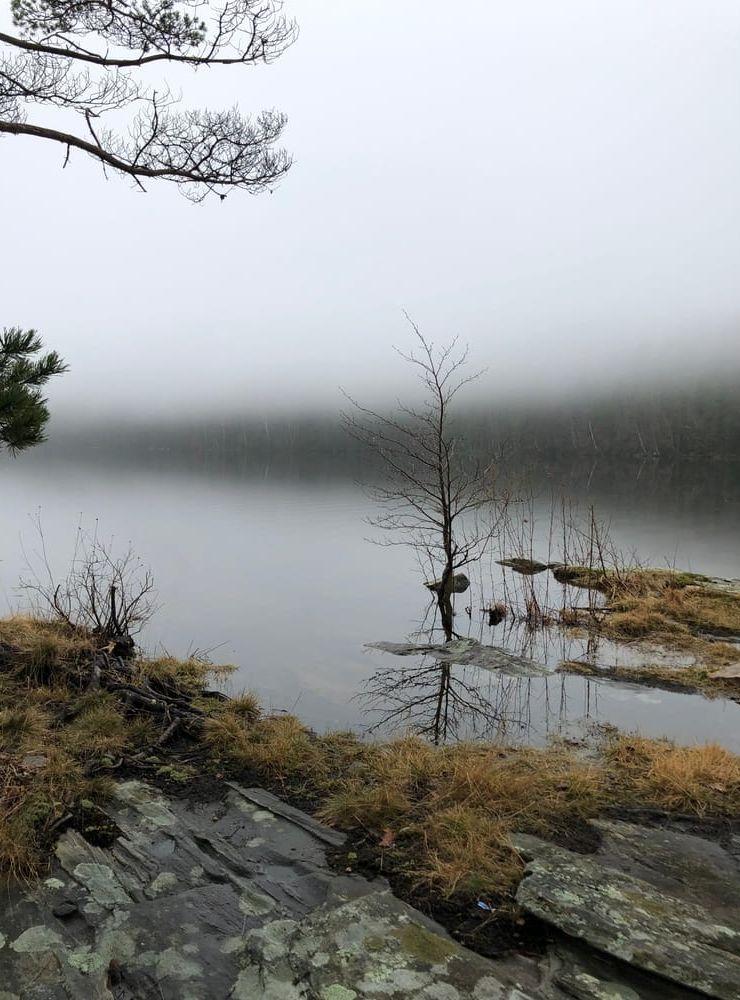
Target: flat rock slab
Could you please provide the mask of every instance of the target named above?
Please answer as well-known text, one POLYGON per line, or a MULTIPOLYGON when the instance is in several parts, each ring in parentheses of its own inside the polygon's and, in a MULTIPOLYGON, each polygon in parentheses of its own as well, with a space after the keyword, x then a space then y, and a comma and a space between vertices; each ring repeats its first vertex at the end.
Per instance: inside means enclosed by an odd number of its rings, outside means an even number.
POLYGON ((621 821, 597 820, 594 824, 602 833, 602 842, 594 857, 603 864, 644 880, 660 891, 706 908, 715 919, 740 929, 740 852, 725 849, 716 840, 662 827, 648 827, 621 821))
POLYGON ((736 1000, 740 994, 740 911, 737 907, 738 875, 735 860, 718 845, 694 836, 618 823, 601 823, 605 841, 595 856, 582 856, 530 836, 517 836, 514 843, 529 862, 517 893, 517 902, 527 911, 568 935, 641 971, 651 973, 719 1000, 736 1000))
POLYGON ((483 669, 494 670, 513 676, 546 676, 551 672, 545 667, 497 647, 482 644, 472 639, 463 638, 442 644, 422 644, 387 642, 371 643, 367 647, 400 656, 427 655, 439 662, 467 666, 475 666, 483 669))
POLYGON ((117 785, 117 800, 110 813, 121 833, 110 848, 95 847, 72 830, 58 840, 55 865, 47 878, 33 884, 11 886, 0 894, 0 1000, 354 1000, 360 998, 412 1000, 539 1000, 540 994, 519 990, 515 966, 491 962, 459 946, 438 926, 392 895, 385 882, 334 872, 327 863, 326 851, 342 837, 260 789, 245 789, 230 784, 225 801, 201 804, 166 797, 143 783, 131 781, 117 785))

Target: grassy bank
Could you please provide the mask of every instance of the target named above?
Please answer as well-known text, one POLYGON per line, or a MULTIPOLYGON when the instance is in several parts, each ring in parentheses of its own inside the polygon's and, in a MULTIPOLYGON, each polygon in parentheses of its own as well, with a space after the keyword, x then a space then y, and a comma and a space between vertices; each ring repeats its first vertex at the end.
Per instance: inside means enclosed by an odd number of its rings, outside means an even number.
POLYGON ((546 749, 512 748, 482 742, 436 747, 413 737, 369 744, 350 733, 314 734, 291 715, 264 715, 251 694, 228 700, 205 688, 212 667, 198 660, 139 659, 100 673, 101 652, 95 637, 60 624, 15 617, 0 623, 0 868, 27 878, 43 870, 58 832, 71 824, 93 832, 106 822, 100 809, 117 777, 134 774, 174 790, 207 783, 209 794, 218 794, 225 777, 265 785, 351 835, 340 864, 385 872, 400 892, 434 913, 444 906, 464 914, 481 901, 509 921, 514 914, 513 895, 521 873, 521 862, 509 843, 514 830, 539 834, 578 849, 590 849, 595 841, 588 820, 613 810, 648 809, 730 820, 740 819, 740 759, 717 746, 678 747, 670 743, 612 734, 588 752, 560 743, 546 749), (173 725, 171 705, 181 706, 178 726, 173 725))

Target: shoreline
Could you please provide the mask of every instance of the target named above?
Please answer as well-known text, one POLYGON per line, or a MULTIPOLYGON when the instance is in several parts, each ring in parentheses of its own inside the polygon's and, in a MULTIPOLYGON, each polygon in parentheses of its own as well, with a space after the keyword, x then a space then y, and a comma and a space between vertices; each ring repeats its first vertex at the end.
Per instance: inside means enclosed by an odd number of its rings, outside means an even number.
MULTIPOLYGON (((638 934, 657 935, 646 960, 612 972, 623 985, 647 975, 648 991, 612 995, 658 997, 655 984, 670 980, 666 998, 697 987, 690 969, 675 955, 678 970, 662 968, 658 959, 693 893, 706 893, 706 924, 722 901, 721 882, 740 897, 740 879, 729 852, 740 830, 740 756, 711 743, 686 746, 605 728, 588 742, 554 739, 544 748, 477 740, 435 745, 414 734, 370 743, 349 732, 316 733, 287 713, 266 714, 251 693, 230 697, 209 687, 209 679, 229 672, 201 659, 149 658, 137 654, 129 639, 109 641, 64 622, 20 616, 0 621, 0 863, 9 893, 53 882, 65 844, 97 854, 95 863, 110 867, 127 835, 120 823, 120 797, 131 786, 180 815, 235 815, 234 795, 265 799, 271 812, 322 840, 321 878, 330 886, 350 878, 372 887, 380 879, 394 893, 393 917, 423 921, 424 934, 443 935, 502 973, 523 963, 541 970, 573 935, 583 939, 589 962, 622 960, 609 943, 616 930, 597 932, 590 917, 574 928, 572 913, 602 911, 601 923, 632 921, 638 934), (656 928, 643 927, 638 896, 655 894, 656 928), (714 873, 707 886, 691 859, 697 852, 714 873), (659 877, 650 869, 652 856, 660 857, 659 877), (613 903, 637 895, 616 914, 613 903), (561 909, 564 892, 573 902, 561 909)), ((701 637, 665 612, 733 616, 740 605, 740 594, 717 598, 697 576, 675 583, 649 571, 628 581, 586 574, 590 594, 595 581, 615 613, 589 613, 588 628, 606 627, 613 636, 615 614, 643 623, 646 605, 658 631, 636 637, 722 663, 734 663, 735 648, 701 637)), ((450 645, 435 654, 450 666, 504 653, 468 641, 450 645)), ((709 996, 731 996, 719 982, 724 974, 735 984, 732 961, 723 957, 709 996)), ((529 983, 531 1000, 598 995, 552 991, 529 983)), ((684 684, 692 674, 679 666, 671 671, 684 684)), ((459 997, 480 998, 457 987, 459 997)), ((236 856, 227 865, 238 872, 236 856)))

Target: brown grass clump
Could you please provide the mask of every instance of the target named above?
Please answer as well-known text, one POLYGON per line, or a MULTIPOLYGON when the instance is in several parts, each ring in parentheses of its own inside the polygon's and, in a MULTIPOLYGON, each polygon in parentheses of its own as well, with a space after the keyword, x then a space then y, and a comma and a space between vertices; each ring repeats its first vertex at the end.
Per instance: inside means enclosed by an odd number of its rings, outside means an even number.
POLYGON ((640 638, 665 639, 673 640, 678 633, 684 633, 688 630, 679 623, 670 620, 648 598, 640 602, 636 600, 624 601, 618 606, 618 610, 607 618, 603 631, 615 638, 635 639, 640 638))
POLYGON ((46 702, 44 708, 25 697, 32 688, 17 685, 14 694, 6 682, 0 690, 0 869, 23 877, 32 874, 45 864, 55 829, 72 815, 82 800, 99 800, 109 785, 95 774, 96 767, 112 755, 117 755, 126 747, 140 749, 145 722, 125 719, 112 696, 101 692, 81 695, 70 720, 63 725, 53 710, 54 702, 46 702))
POLYGON ((458 804, 429 816, 418 866, 412 871, 415 878, 430 889, 439 892, 446 898, 458 895, 471 899, 484 898, 498 898, 511 892, 521 878, 524 866, 519 856, 510 846, 509 837, 511 830, 507 825, 482 811, 458 804))
POLYGON ((242 713, 235 711, 226 703, 225 707, 205 722, 203 739, 214 754, 250 771, 255 771, 269 781, 281 784, 291 784, 297 791, 299 787, 314 787, 324 780, 327 763, 313 734, 292 715, 268 716, 246 724, 242 713))
POLYGON ((74 629, 61 622, 36 618, 25 615, 16 615, 0 621, 0 651, 4 659, 12 658, 13 671, 17 674, 22 674, 37 684, 64 683, 65 674, 76 672, 82 662, 89 658, 94 649, 94 642, 91 636, 83 630, 74 629))
POLYGON ((100 801, 108 791, 105 782, 98 778, 87 777, 75 759, 57 748, 46 746, 42 765, 18 755, 0 753, 0 868, 17 877, 27 877, 35 873, 44 865, 55 831, 62 820, 72 812, 81 800, 100 801))
POLYGON ((716 744, 679 747, 666 740, 653 740, 627 735, 620 735, 608 741, 604 751, 611 776, 616 783, 615 794, 628 803, 703 816, 709 815, 737 817, 740 813, 740 758, 716 744))
POLYGON ((237 716, 246 722, 251 723, 256 722, 262 714, 261 706, 258 696, 251 692, 242 692, 241 694, 231 697, 228 703, 228 709, 230 713, 237 716))
POLYGON ((691 628, 722 634, 734 635, 740 633, 740 593, 694 586, 683 589, 665 588, 661 595, 661 602, 665 614, 673 620, 681 622, 691 628))
POLYGON ((740 645, 722 642, 709 643, 702 649, 700 657, 701 663, 709 670, 716 669, 736 663, 740 660, 740 645))
POLYGON ((156 738, 148 719, 130 719, 125 716, 117 699, 113 695, 100 692, 81 696, 79 708, 74 717, 58 734, 58 743, 78 761, 95 761, 105 757, 115 758, 127 747, 138 748, 156 738))
POLYGON ((617 637, 638 637, 654 635, 706 632, 718 635, 740 635, 740 593, 712 586, 705 578, 692 574, 653 570, 640 570, 621 575, 609 574, 606 606, 612 613, 606 623, 606 630, 617 637))
POLYGON ((10 703, 0 709, 0 751, 8 753, 23 753, 35 751, 44 744, 49 734, 51 719, 48 713, 35 706, 19 702, 15 704, 10 703))
POLYGON ((214 665, 207 657, 193 656, 182 659, 167 655, 162 657, 137 659, 136 665, 142 677, 172 684, 191 694, 199 693, 211 676, 225 676, 236 669, 230 665, 214 665))
POLYGON ((404 847, 406 875, 415 882, 446 895, 459 894, 472 898, 482 893, 491 896, 510 890, 522 867, 508 840, 514 830, 559 836, 594 813, 601 796, 599 769, 554 750, 544 751, 529 749, 506 751, 488 744, 461 744, 439 749, 416 739, 406 739, 368 748, 365 759, 355 773, 338 779, 319 810, 319 817, 331 824, 362 831, 378 838, 389 834, 404 847))
MULTIPOLYGON (((19 615, 0 621, 0 869, 26 875, 44 864, 54 832, 79 809, 81 801, 103 795, 108 784, 99 775, 114 771, 125 757, 156 746, 167 719, 157 719, 127 699, 126 684, 108 692, 98 686, 90 664, 100 645, 93 634, 58 622, 19 615)), ((202 690, 212 666, 194 657, 181 662, 169 657, 151 661, 134 660, 134 672, 183 697, 202 690)), ((254 719, 254 701, 249 715, 245 698, 233 710, 254 719)))

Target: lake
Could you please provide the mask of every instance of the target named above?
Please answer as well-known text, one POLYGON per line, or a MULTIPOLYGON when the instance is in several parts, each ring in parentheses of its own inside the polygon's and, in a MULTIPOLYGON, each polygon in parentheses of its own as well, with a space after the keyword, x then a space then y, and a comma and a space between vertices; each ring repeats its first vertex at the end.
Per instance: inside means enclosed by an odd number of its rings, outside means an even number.
MULTIPOLYGON (((0 582, 6 611, 23 605, 17 582, 38 559, 39 542, 33 519, 40 513, 50 565, 61 578, 69 565, 78 525, 94 527, 119 550, 130 544, 155 575, 160 607, 142 637, 145 647, 184 656, 191 649, 209 650, 213 660, 238 666, 227 687, 257 691, 267 708, 294 712, 315 728, 365 728, 379 722, 400 697, 409 699, 409 708, 398 712, 395 731, 403 731, 432 677, 421 662, 369 650, 367 644, 381 640, 402 641, 421 627, 430 606, 415 555, 405 548, 374 545, 366 519, 373 506, 338 460, 299 474, 282 465, 248 467, 156 454, 115 462, 98 453, 59 457, 48 445, 32 454, 3 458, 4 504, 0 535, 0 582), (409 684, 396 683, 395 701, 385 703, 377 684, 403 680, 408 671, 409 684)), ((551 508, 564 494, 608 520, 611 540, 622 552, 636 552, 644 564, 677 566, 727 578, 740 576, 740 508, 735 471, 711 466, 698 470, 607 466, 532 472, 536 500, 518 509, 518 534, 501 543, 494 555, 519 554, 506 548, 525 537, 534 557, 548 559, 551 508)), ((732 702, 572 676, 514 677, 470 667, 452 670, 465 693, 456 727, 461 736, 478 733, 537 744, 556 734, 575 736, 595 722, 691 742, 711 738, 740 751, 740 707, 732 702), (476 701, 465 719, 466 697, 476 701)), ((554 630, 533 635, 502 626, 490 630, 480 610, 485 602, 502 597, 501 569, 491 559, 471 572, 472 588, 457 601, 456 629, 488 643, 504 645, 554 669, 560 659, 583 655, 583 644, 554 630)), ((606 648, 600 657, 626 655, 606 648)))

